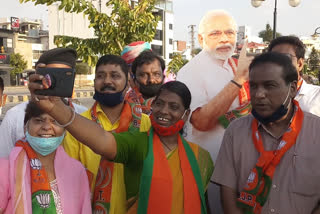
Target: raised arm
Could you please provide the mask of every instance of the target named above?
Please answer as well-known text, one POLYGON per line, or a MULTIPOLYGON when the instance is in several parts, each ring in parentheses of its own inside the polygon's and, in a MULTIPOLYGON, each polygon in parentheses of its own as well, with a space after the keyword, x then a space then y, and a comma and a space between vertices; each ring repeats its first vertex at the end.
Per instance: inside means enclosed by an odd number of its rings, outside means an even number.
MULTIPOLYGON (((117 151, 117 145, 115 139, 112 134, 108 132, 101 128, 98 124, 83 117, 75 113, 74 120, 65 128, 78 140, 92 149, 96 153, 101 155, 107 159, 112 161, 116 157, 117 151)), ((67 106, 62 102, 60 98, 56 97, 44 96, 37 95, 33 92, 38 89, 43 89, 43 86, 35 81, 42 80, 43 76, 35 74, 35 75, 30 76, 29 90, 32 98, 41 109, 46 112, 54 118, 58 123, 63 125, 69 123, 73 118, 74 113, 71 108, 67 106)))
MULTIPOLYGON (((240 88, 234 83, 230 82, 211 100, 200 108, 196 110, 192 113, 190 121, 195 128, 201 131, 207 131, 213 129, 218 123, 218 118, 226 113, 229 109, 235 98, 238 96, 240 88)), ((248 79, 248 69, 250 62, 251 64, 252 57, 247 57, 246 54, 247 43, 246 41, 240 53, 237 71, 235 76, 233 80, 242 86, 248 79)))

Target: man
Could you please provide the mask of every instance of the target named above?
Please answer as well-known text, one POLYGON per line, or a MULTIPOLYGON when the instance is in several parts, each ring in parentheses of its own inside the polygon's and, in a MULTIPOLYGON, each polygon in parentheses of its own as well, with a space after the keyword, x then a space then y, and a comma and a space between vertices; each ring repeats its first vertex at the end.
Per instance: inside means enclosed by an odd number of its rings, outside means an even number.
POLYGON ((224 210, 226 214, 250 213, 310 213, 314 210, 318 211, 318 205, 320 198, 320 174, 319 170, 320 158, 318 152, 320 148, 318 127, 320 126, 320 118, 312 114, 302 111, 298 102, 294 100, 297 90, 298 75, 290 59, 285 55, 274 52, 268 52, 257 57, 251 62, 249 77, 252 108, 252 114, 234 121, 226 130, 221 148, 217 159, 213 177, 214 181, 221 186, 221 196, 224 210))
MULTIPOLYGON (((0 157, 7 157, 17 140, 21 139, 25 136, 24 131, 24 123, 23 121, 25 113, 25 109, 28 103, 29 102, 24 102, 19 104, 7 111, 5 116, 1 124, 0 129, 0 134, 1 138, 0 145, 0 157)), ((69 68, 75 68, 76 61, 77 57, 77 53, 73 49, 67 48, 55 48, 48 51, 42 54, 36 64, 36 68, 41 67, 69 68)), ((73 107, 77 113, 81 113, 86 110, 86 108, 71 102, 68 103, 73 107)))
POLYGON ((320 116, 320 87, 315 85, 307 84, 302 78, 302 71, 304 66, 305 46, 300 39, 294 36, 283 36, 272 40, 268 47, 268 51, 283 53, 289 56, 298 73, 298 85, 297 94, 295 98, 299 103, 303 111, 309 112, 318 116, 320 116))
POLYGON ((6 98, 7 98, 6 94, 4 94, 4 82, 2 78, 0 76, 0 117, 2 113, 2 108, 3 108, 6 102, 6 98))
MULTIPOLYGON (((96 65, 96 70, 94 82, 95 93, 94 98, 96 101, 92 107, 81 115, 101 125, 106 131, 121 132, 131 130, 140 129, 140 131, 147 131, 150 127, 150 121, 148 115, 141 114, 139 119, 141 124, 134 123, 133 117, 133 113, 129 104, 123 99, 128 89, 128 68, 126 62, 118 56, 112 55, 105 55, 100 58, 96 65)), ((88 147, 78 141, 71 135, 67 133, 64 142, 65 151, 72 157, 80 161, 89 171, 93 173, 93 178, 91 187, 93 195, 93 209, 98 211, 102 209, 106 213, 119 214, 126 213, 126 209, 125 204, 126 202, 123 176, 124 172, 122 164, 113 163, 103 160, 100 162, 101 156, 95 153, 88 147)))
MULTIPOLYGON (((198 38, 203 50, 181 69, 178 73, 177 80, 185 83, 191 91, 192 96, 191 109, 192 113, 190 121, 187 125, 187 139, 192 142, 199 144, 209 151, 213 160, 216 160, 220 147, 225 128, 235 118, 248 114, 250 110, 248 87, 245 83, 248 78, 248 66, 250 59, 246 57, 246 43, 244 46, 240 55, 238 68, 236 65, 236 61, 231 57, 235 49, 237 32, 237 26, 234 19, 225 11, 215 10, 207 13, 202 19, 199 26, 199 33, 198 38)), ((219 194, 219 188, 213 184, 210 184, 208 190, 210 209, 216 213, 221 213, 219 194)))
POLYGON ((163 83, 164 79, 163 71, 165 70, 165 62, 161 57, 154 53, 150 50, 145 50, 134 60, 131 67, 135 85, 126 95, 125 99, 130 105, 133 110, 134 117, 137 124, 141 122, 135 118, 140 118, 141 113, 149 115, 151 111, 151 104, 154 97, 163 83))

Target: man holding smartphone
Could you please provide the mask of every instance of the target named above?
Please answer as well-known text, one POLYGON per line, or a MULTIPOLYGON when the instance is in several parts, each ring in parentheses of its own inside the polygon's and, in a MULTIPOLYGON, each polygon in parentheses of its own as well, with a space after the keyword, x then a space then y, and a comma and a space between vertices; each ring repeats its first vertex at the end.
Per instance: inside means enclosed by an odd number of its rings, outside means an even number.
MULTIPOLYGON (((28 103, 29 102, 24 102, 10 109, 6 114, 1 124, 0 129, 0 134, 1 138, 0 145, 0 157, 7 157, 14 146, 15 142, 25 136, 24 131, 24 121, 25 109, 28 103)), ((64 68, 75 68, 77 54, 75 50, 68 48, 56 48, 47 51, 41 55, 36 65, 36 71, 40 68, 57 68, 55 69, 64 68)), ((74 108, 75 112, 81 113, 87 109, 82 106, 75 104, 68 100, 67 103, 74 108)), ((74 86, 67 86, 70 87, 74 86)))
MULTIPOLYGON (((120 132, 131 130, 147 131, 151 125, 148 115, 141 114, 140 123, 136 123, 134 119, 132 109, 128 102, 123 99, 129 87, 128 67, 126 63, 121 57, 113 55, 105 55, 100 58, 96 65, 96 70, 94 82, 95 93, 94 98, 96 101, 92 107, 81 115, 96 122, 107 131, 120 132)), ((93 173, 93 178, 91 188, 93 195, 93 210, 103 209, 108 213, 119 214, 126 213, 126 201, 124 185, 124 170, 122 164, 113 163, 105 160, 101 160, 101 156, 95 153, 88 147, 78 141, 69 133, 67 133, 63 143, 66 152, 72 157, 80 161, 89 171, 93 173), (114 192, 117 194, 112 194, 114 192)))

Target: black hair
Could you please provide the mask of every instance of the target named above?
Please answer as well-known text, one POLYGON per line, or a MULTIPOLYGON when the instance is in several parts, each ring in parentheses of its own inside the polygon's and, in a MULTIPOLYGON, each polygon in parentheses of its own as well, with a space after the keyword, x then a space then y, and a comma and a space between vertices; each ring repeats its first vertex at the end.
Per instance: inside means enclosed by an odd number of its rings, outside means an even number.
POLYGON ((109 64, 114 65, 119 65, 121 69, 124 73, 127 79, 128 77, 128 66, 126 62, 120 56, 112 55, 105 55, 101 57, 100 57, 96 65, 96 70, 97 72, 97 68, 101 65, 105 65, 109 64))
POLYGON ((273 63, 278 65, 282 67, 282 76, 286 83, 287 84, 298 80, 298 75, 296 69, 293 65, 291 59, 286 55, 281 53, 273 52, 268 52, 257 56, 254 58, 249 67, 249 69, 250 73, 252 69, 257 66, 262 64, 269 63, 273 63))
POLYGON ((277 38, 273 40, 272 40, 268 47, 268 51, 271 52, 274 47, 278 45, 285 44, 287 44, 292 45, 295 50, 295 54, 298 59, 302 58, 303 60, 305 56, 305 46, 301 40, 297 37, 293 36, 282 36, 277 38))
POLYGON ((25 110, 24 125, 26 125, 26 124, 31 118, 35 117, 39 117, 41 115, 45 113, 45 112, 40 109, 33 101, 29 101, 29 103, 27 105, 25 110))
POLYGON ((0 78, 0 90, 4 91, 4 82, 1 76, 0 78))
POLYGON ((165 63, 163 59, 158 55, 150 50, 145 50, 133 61, 131 69, 132 69, 132 73, 133 73, 135 77, 136 73, 137 67, 139 67, 143 65, 144 64, 149 64, 153 62, 154 60, 158 60, 158 61, 160 64, 162 71, 163 79, 164 77, 163 72, 165 69, 165 63))
POLYGON ((183 83, 179 81, 171 81, 162 85, 159 90, 155 98, 156 101, 157 99, 161 93, 162 92, 165 90, 167 90, 176 94, 180 97, 186 110, 190 108, 191 98, 191 94, 187 86, 183 83))

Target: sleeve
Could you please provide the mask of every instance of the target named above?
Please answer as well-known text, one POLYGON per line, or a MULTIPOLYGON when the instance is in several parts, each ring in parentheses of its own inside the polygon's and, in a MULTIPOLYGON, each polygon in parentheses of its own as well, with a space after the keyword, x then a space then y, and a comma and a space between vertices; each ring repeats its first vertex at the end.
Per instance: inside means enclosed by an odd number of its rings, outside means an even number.
POLYGON ((126 164, 131 163, 135 163, 141 161, 143 161, 146 155, 147 151, 148 136, 146 132, 124 132, 120 133, 113 133, 114 136, 117 144, 117 154, 115 159, 114 162, 126 164))
POLYGON ((63 144, 62 144, 66 153, 71 157, 75 159, 80 161, 80 154, 79 156, 80 148, 80 142, 73 137, 69 132, 66 132, 66 135, 63 141, 63 144))
POLYGON ((13 117, 11 117, 10 112, 7 112, 7 113, 2 122, 0 126, 0 134, 1 138, 0 149, 0 157, 8 157, 12 148, 13 148, 16 141, 17 140, 16 137, 15 132, 16 134, 16 126, 19 124, 15 124, 13 120, 12 121, 13 117))
POLYGON ((149 130, 151 126, 151 122, 149 116, 143 113, 142 112, 141 117, 140 132, 145 132, 149 131, 149 130))
POLYGON ((10 197, 9 190, 9 160, 5 159, 0 159, 0 197, 0 211, 2 211, 6 209, 10 197), (3 176, 4 175, 6 176, 3 176))
POLYGON ((226 131, 224 135, 223 139, 216 162, 215 168, 213 174, 213 181, 218 184, 221 185, 229 187, 235 190, 237 190, 237 179, 236 168, 233 155, 234 154, 233 147, 233 142, 232 129, 229 127, 226 131))

